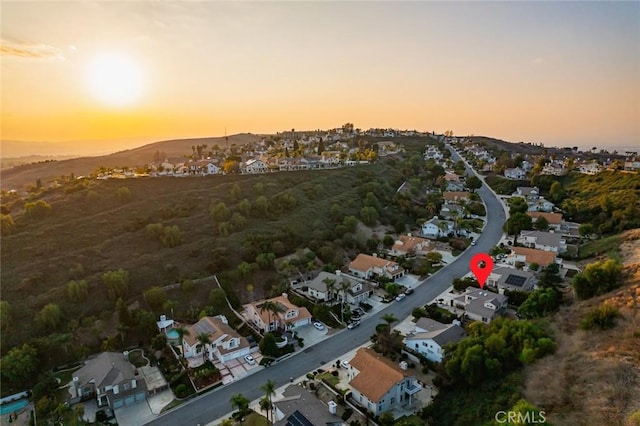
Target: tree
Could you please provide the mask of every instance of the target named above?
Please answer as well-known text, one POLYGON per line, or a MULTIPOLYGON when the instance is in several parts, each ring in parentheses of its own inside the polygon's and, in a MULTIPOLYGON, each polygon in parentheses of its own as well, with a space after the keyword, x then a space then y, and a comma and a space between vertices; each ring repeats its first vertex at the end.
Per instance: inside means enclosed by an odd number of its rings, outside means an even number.
POLYGON ((332 300, 335 296, 336 284, 336 280, 328 277, 322 281, 326 286, 327 292, 329 296, 329 300, 332 300))
POLYGON ((176 225, 171 226, 164 227, 163 233, 160 239, 164 247, 170 247, 168 248, 175 247, 181 245, 184 241, 184 236, 180 228, 176 225))
POLYGON ((395 424, 395 420, 394 416, 392 412, 387 411, 387 412, 382 413, 379 418, 380 424, 383 426, 392 426, 395 424))
POLYGON ((182 326, 179 326, 174 328, 174 329, 178 335, 181 346, 181 357, 183 358, 185 357, 184 344, 184 336, 189 336, 190 332, 186 327, 182 326))
POLYGON ((167 300, 167 294, 165 290, 156 286, 153 286, 143 292, 144 298, 154 312, 159 312, 162 308, 163 303, 167 300))
POLYGON ((389 327, 390 327, 392 323, 398 321, 398 319, 392 314, 386 314, 382 316, 381 319, 386 322, 389 327))
POLYGON ((557 204, 563 201, 566 196, 566 192, 564 188, 560 183, 556 181, 551 186, 549 192, 549 197, 553 202, 557 204))
POLYGON ((553 288, 544 288, 532 292, 526 300, 522 304, 518 310, 518 315, 522 318, 527 319, 531 319, 543 317, 555 311, 560 307, 561 297, 557 290, 553 288))
POLYGON ((48 217, 51 213, 52 208, 45 200, 39 200, 35 202, 28 202, 24 204, 25 212, 25 216, 29 219, 37 220, 42 219, 48 217))
POLYGON ((272 333, 268 332, 264 334, 264 335, 259 344, 260 352, 265 356, 273 357, 277 357, 279 353, 275 336, 272 333))
POLYGON ((11 349, 1 360, 1 374, 11 381, 16 382, 20 381, 29 382, 38 371, 40 366, 36 348, 28 344, 24 344, 21 346, 17 346, 11 349))
POLYGON ((580 235, 587 238, 594 233, 594 228, 592 224, 590 223, 584 223, 579 226, 578 230, 580 235))
POLYGON ((522 230, 532 230, 532 218, 524 213, 518 212, 509 217, 509 218, 505 224, 505 230, 509 235, 513 235, 517 237, 522 230))
POLYGON ((132 194, 128 187, 120 187, 116 192, 116 199, 121 203, 126 203, 130 202, 132 198, 132 194))
POLYGON ((251 204, 249 200, 245 198, 246 199, 241 200, 237 207, 239 212, 246 217, 250 216, 251 210, 251 204))
POLYGON ((473 192, 482 187, 482 182, 477 176, 473 175, 474 176, 467 177, 465 182, 467 187, 473 192))
POLYGON ((203 361, 205 361, 207 344, 208 346, 212 343, 209 333, 203 332, 202 332, 198 334, 196 338, 198 342, 199 346, 202 351, 203 355, 203 361))
POLYGON ((85 301, 88 296, 88 286, 86 281, 82 280, 78 281, 72 280, 67 283, 66 288, 66 293, 69 300, 74 303, 81 302, 85 301))
POLYGON ((227 306, 227 301, 225 291, 221 288, 215 288, 210 291, 209 296, 209 302, 216 312, 222 312, 227 306))
POLYGON ((0 234, 6 236, 6 235, 10 235, 15 229, 15 223, 12 218, 11 215, 7 214, 0 214, 0 234))
POLYGON ((595 262, 586 266, 585 270, 574 277, 572 283, 578 299, 587 299, 592 297, 601 295, 619 286, 622 273, 622 265, 618 262, 612 259, 595 262))
POLYGON ((243 395, 238 393, 232 395, 230 400, 232 408, 237 408, 240 416, 243 416, 248 410, 249 405, 250 401, 243 395))
POLYGON ((263 195, 259 195, 255 200, 252 207, 252 212, 254 216, 259 217, 265 217, 268 212, 269 204, 267 198, 263 195))
MULTIPOLYGON (((261 388, 265 393, 265 397, 268 399, 269 403, 269 408, 273 407, 272 406, 272 398, 275 394, 275 384, 272 380, 268 380, 261 388)), ((267 418, 267 419, 272 425, 274 419, 273 418, 273 413, 271 413, 271 417, 268 413, 267 418)))
POLYGON ((360 216, 363 222, 364 223, 369 226, 374 226, 378 219, 378 213, 375 207, 369 206, 364 206, 360 211, 360 216))
POLYGON ((62 319, 62 312, 59 306, 53 303, 49 303, 37 314, 36 318, 36 322, 39 326, 45 330, 52 330, 59 326, 62 319))
POLYGON ((106 287, 107 287, 109 298, 113 299, 117 299, 119 297, 126 297, 128 293, 129 276, 128 272, 122 269, 105 272, 102 276, 102 280, 106 287))
POLYGON ((546 218, 541 216, 540 218, 539 216, 533 225, 533 227, 537 230, 545 231, 549 229, 549 224, 546 218))
POLYGON ((224 202, 220 202, 211 206, 210 210, 210 214, 213 219, 217 221, 225 221, 229 219, 231 215, 231 213, 224 202))
POLYGON ((127 306, 124 302, 122 298, 118 298, 116 305, 116 311, 118 315, 118 320, 120 324, 130 326, 134 323, 132 315, 127 306))
POLYGON ((351 285, 349 281, 345 279, 339 284, 338 288, 341 295, 341 322, 344 323, 344 304, 346 300, 347 292, 351 287, 351 285))
POLYGON ((234 184, 231 189, 230 192, 231 199, 235 201, 239 200, 242 195, 242 191, 239 185, 238 184, 234 184))
POLYGON ((528 205, 525 199, 521 197, 516 197, 509 199, 510 215, 513 215, 517 213, 525 214, 528 210, 528 205))
POLYGON ((268 300, 264 302, 259 306, 260 313, 268 312, 268 324, 265 325, 265 332, 273 330, 272 323, 272 315, 277 315, 286 311, 286 308, 278 303, 268 300))

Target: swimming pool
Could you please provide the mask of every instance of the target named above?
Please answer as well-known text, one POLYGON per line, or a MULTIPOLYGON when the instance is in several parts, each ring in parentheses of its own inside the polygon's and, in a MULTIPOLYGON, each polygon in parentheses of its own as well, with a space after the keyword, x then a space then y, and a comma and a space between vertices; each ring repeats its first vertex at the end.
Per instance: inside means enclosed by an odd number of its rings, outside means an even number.
POLYGON ((28 404, 28 399, 19 399, 21 400, 14 401, 0 405, 0 415, 3 415, 12 413, 18 411, 23 408, 28 404))
POLYGON ((179 335, 177 331, 174 329, 170 329, 166 334, 169 339, 173 339, 177 340, 179 339, 179 335))

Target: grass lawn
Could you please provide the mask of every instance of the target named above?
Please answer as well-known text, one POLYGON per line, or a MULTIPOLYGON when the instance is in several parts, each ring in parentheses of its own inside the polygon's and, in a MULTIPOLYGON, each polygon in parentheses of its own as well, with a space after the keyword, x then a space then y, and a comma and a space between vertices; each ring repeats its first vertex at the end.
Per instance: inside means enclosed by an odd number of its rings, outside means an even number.
POLYGON ((339 377, 333 375, 329 372, 324 372, 326 373, 319 374, 316 378, 320 380, 323 379, 330 383, 335 387, 339 382, 339 377))
POLYGON ((255 412, 253 412, 246 416, 244 421, 240 423, 243 426, 267 426, 270 424, 269 423, 265 417, 255 412))
POLYGON ((584 259, 598 255, 605 254, 609 257, 619 261, 621 260, 619 250, 621 239, 619 235, 615 235, 591 241, 579 247, 579 258, 584 259))
POLYGON ((143 352, 141 349, 137 349, 130 352, 129 353, 129 361, 136 367, 140 367, 148 365, 148 361, 144 358, 143 357, 143 352))
POLYGON ((79 369, 81 367, 77 367, 64 371, 60 371, 53 374, 54 377, 59 380, 60 385, 64 385, 69 383, 72 380, 73 372, 79 369))
POLYGON ((409 416, 403 416, 397 419, 396 418, 396 423, 402 422, 401 424, 405 426, 423 426, 425 422, 425 420, 416 415, 413 415, 409 416))

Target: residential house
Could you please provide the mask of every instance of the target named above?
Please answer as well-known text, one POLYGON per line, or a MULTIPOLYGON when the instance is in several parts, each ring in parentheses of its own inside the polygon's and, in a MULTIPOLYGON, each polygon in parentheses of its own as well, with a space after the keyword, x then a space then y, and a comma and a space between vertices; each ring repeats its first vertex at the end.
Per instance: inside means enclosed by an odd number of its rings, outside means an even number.
POLYGON ((560 176, 567 175, 568 171, 563 162, 559 161, 553 161, 553 162, 546 164, 543 168, 541 172, 542 175, 547 175, 560 176))
POLYGON ((512 247, 512 253, 506 257, 506 263, 515 266, 521 264, 529 266, 532 264, 536 264, 541 267, 545 267, 553 263, 561 263, 561 259, 556 258, 556 253, 551 251, 545 251, 531 248, 521 247, 512 247))
POLYGON ((544 231, 534 231, 524 230, 520 232, 520 236, 518 240, 523 245, 540 250, 551 251, 557 253, 563 253, 567 250, 566 242, 559 233, 548 232, 544 231))
POLYGON ((349 383, 352 390, 352 400, 367 410, 378 416, 384 412, 394 408, 411 404, 414 396, 422 389, 415 378, 406 369, 402 369, 390 360, 377 353, 370 348, 360 348, 353 359, 349 362, 350 366, 348 373, 349 377, 355 376, 349 383))
POLYGON ((311 315, 306 307, 299 307, 290 302, 286 294, 264 301, 254 302, 245 306, 247 318, 263 332, 268 332, 276 330, 288 330, 297 328, 306 325, 310 323, 311 315), (277 307, 272 311, 265 307, 265 302, 269 302, 277 307))
POLYGON ((344 293, 346 303, 353 305, 357 305, 369 298, 372 292, 372 285, 366 281, 349 275, 338 270, 334 273, 330 273, 322 270, 313 280, 305 282, 303 288, 307 287, 306 294, 313 298, 324 302, 337 299, 341 300, 344 293), (327 282, 333 281, 334 285, 333 289, 330 289, 327 282), (343 283, 348 284, 346 291, 342 290, 341 286, 343 283))
POLYGON ((630 160, 626 160, 624 164, 624 170, 627 171, 636 171, 640 170, 640 160, 636 159, 632 159, 630 160))
POLYGON ((486 290, 473 287, 468 287, 463 295, 455 297, 451 301, 452 306, 460 306, 464 307, 465 313, 465 317, 474 321, 480 321, 485 323, 489 323, 494 319, 503 314, 506 310, 508 298, 501 294, 490 292, 486 290))
POLYGON ((86 361, 83 367, 73 372, 73 377, 69 389, 73 399, 80 401, 96 398, 98 407, 107 407, 115 409, 141 402, 146 400, 147 393, 146 384, 143 378, 137 373, 135 367, 127 360, 127 353, 113 352, 104 352, 86 361))
POLYGON ((225 363, 229 361, 246 355, 250 353, 250 345, 247 339, 239 334, 233 328, 229 326, 226 317, 221 315, 216 317, 212 317, 206 316, 200 319, 197 323, 186 326, 189 333, 183 336, 183 340, 184 354, 185 358, 198 357, 203 357, 203 351, 207 353, 204 356, 209 360, 213 362, 215 356, 220 362, 225 363), (203 347, 198 340, 198 336, 203 333, 208 335, 211 342, 203 347))
POLYGON ((530 201, 528 203, 528 211, 533 211, 538 212, 536 211, 547 212, 552 212, 555 205, 551 202, 541 197, 536 200, 530 201))
POLYGON ((603 169, 602 165, 599 164, 595 162, 591 162, 589 163, 584 163, 579 166, 578 171, 583 174, 594 175, 600 173, 603 169))
POLYGON ((205 173, 208 175, 213 175, 222 173, 222 169, 213 163, 211 162, 207 162, 204 166, 205 173))
POLYGON ((469 200, 470 193, 465 191, 447 191, 443 192, 443 198, 445 202, 465 202, 469 200))
POLYGON ((283 391, 281 399, 273 402, 274 408, 274 426, 306 426, 310 425, 335 426, 342 426, 346 425, 336 411, 330 409, 331 403, 337 404, 331 400, 327 405, 312 393, 300 386, 291 384, 283 391))
POLYGON ((455 173, 454 171, 450 170, 446 170, 445 173, 444 177, 445 181, 450 182, 459 182, 460 180, 460 176, 455 173))
POLYGON ((262 160, 256 159, 251 159, 241 164, 241 169, 242 173, 247 173, 251 174, 260 173, 265 173, 267 170, 267 166, 262 160))
POLYGON ((396 279, 405 275, 405 270, 397 263, 393 261, 361 253, 349 264, 348 268, 350 273, 357 277, 368 279, 380 276, 385 277, 393 281, 396 279))
POLYGON ((534 224, 539 218, 543 218, 548 222, 549 228, 558 231, 561 229, 563 215, 560 213, 538 212, 527 212, 527 215, 531 217, 534 224))
POLYGON ((493 269, 487 279, 486 284, 497 289, 501 295, 505 290, 514 291, 531 291, 534 289, 536 282, 535 275, 531 272, 508 267, 500 266, 493 269))
POLYGON ((426 160, 430 159, 439 160, 443 158, 443 155, 437 147, 433 146, 429 146, 426 150, 424 154, 424 159, 426 160))
POLYGON ((525 179, 526 175, 526 172, 522 169, 518 167, 514 168, 509 168, 505 169, 504 174, 504 176, 508 179, 516 180, 520 180, 525 179))
POLYGON ((464 216, 464 209, 463 205, 447 202, 442 205, 440 212, 440 215, 447 219, 460 218, 464 216))
POLYGON ((450 324, 444 324, 428 318, 420 318, 417 322, 414 331, 406 336, 404 340, 406 347, 425 356, 428 359, 434 362, 441 362, 445 354, 443 347, 450 343, 456 343, 466 336, 465 330, 460 326, 459 322, 450 324))
POLYGON ((421 231, 423 236, 428 238, 432 238, 445 237, 454 231, 454 223, 451 221, 437 219, 436 216, 430 220, 426 222, 422 225, 421 231))
POLYGON ((433 250, 433 245, 429 240, 422 238, 409 235, 400 235, 392 247, 389 253, 394 256, 403 256, 408 257, 419 256, 423 256, 430 251, 433 250))
POLYGON ((447 181, 446 187, 446 191, 451 192, 462 192, 465 190, 465 186, 463 182, 459 181, 451 180, 452 181, 447 181))
POLYGON ((537 200, 540 194, 538 187, 517 187, 516 191, 512 195, 512 197, 521 197, 528 201, 533 200, 537 200))

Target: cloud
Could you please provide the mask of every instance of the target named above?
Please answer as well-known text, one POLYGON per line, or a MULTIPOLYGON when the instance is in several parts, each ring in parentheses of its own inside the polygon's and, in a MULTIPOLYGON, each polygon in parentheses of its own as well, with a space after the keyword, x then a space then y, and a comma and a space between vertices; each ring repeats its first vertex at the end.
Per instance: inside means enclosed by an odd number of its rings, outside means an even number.
POLYGON ((30 43, 19 43, 2 40, 0 43, 0 56, 9 56, 32 59, 41 59, 64 60, 65 58, 63 49, 51 45, 30 43))

